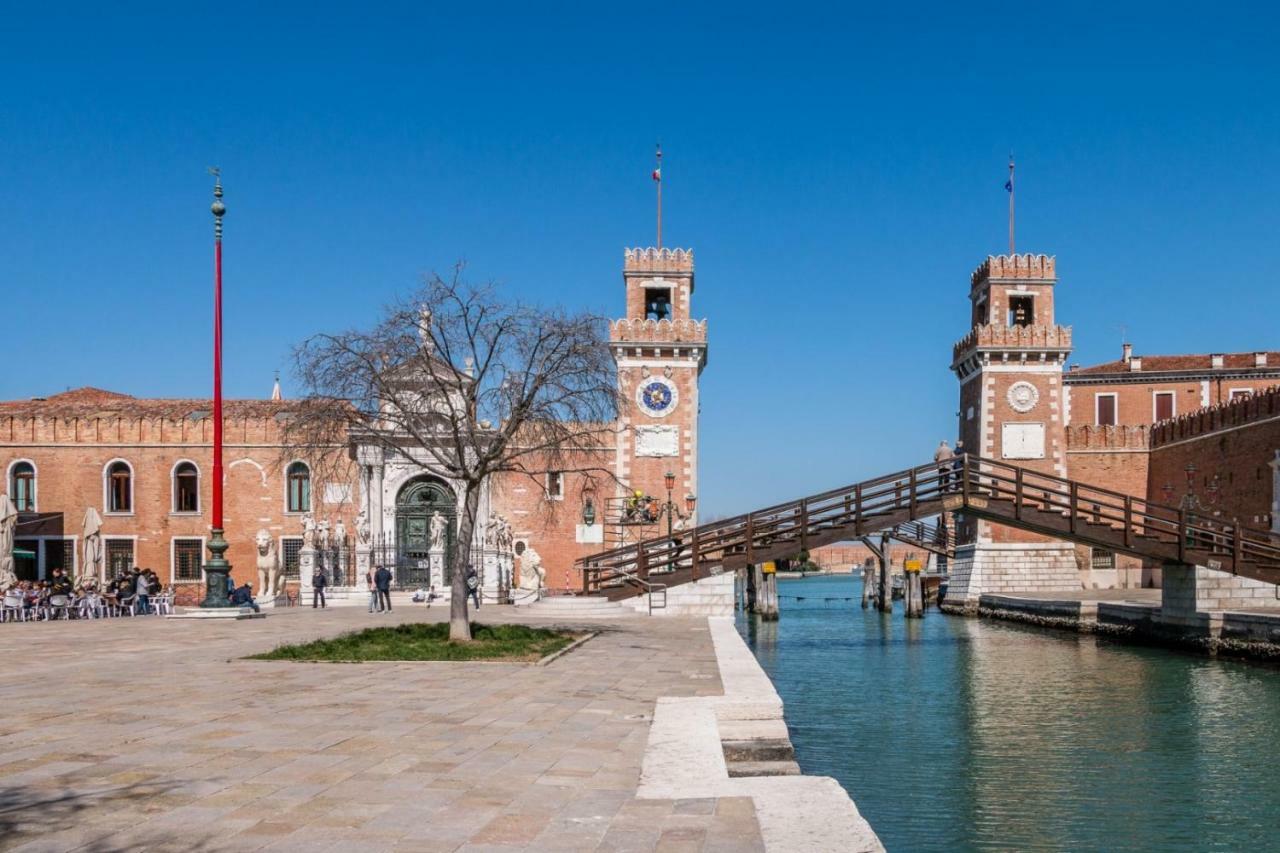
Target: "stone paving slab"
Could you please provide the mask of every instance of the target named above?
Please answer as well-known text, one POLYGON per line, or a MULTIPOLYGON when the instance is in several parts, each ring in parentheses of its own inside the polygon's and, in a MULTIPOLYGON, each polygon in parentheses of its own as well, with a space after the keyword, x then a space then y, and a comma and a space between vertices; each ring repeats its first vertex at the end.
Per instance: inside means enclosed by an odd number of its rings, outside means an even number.
MULTIPOLYGON (((438 851, 732 851, 764 849, 753 802, 745 797, 639 801, 636 790, 657 698, 720 695, 722 687, 706 619, 638 619, 597 626, 599 636, 548 666, 487 663, 301 664, 240 659, 285 642, 303 642, 373 625, 444 619, 444 610, 405 609, 377 616, 357 608, 275 610, 267 619, 237 622, 172 621, 148 618, 0 625, 0 655, 13 664, 0 692, 0 849, 31 851, 97 850, 438 851)), ((486 621, 536 621, 496 607, 481 614, 486 621)))

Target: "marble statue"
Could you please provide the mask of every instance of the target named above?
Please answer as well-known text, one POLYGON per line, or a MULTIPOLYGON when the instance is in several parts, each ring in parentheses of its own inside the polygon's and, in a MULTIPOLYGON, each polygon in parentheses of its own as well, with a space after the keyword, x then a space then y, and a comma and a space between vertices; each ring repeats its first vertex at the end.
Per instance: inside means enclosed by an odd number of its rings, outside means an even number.
POLYGON ((303 533, 303 543, 302 547, 305 549, 314 549, 316 546, 316 524, 312 515, 308 513, 302 517, 303 533))
POLYGON ((265 529, 259 529, 254 540, 257 548, 258 595, 268 599, 272 599, 283 592, 284 579, 280 569, 278 550, 275 538, 265 529))
POLYGON ((500 517, 496 514, 491 514, 486 525, 484 539, 486 548, 498 550, 501 536, 500 523, 500 517))
POLYGON ((509 553, 513 551, 514 545, 514 530, 510 521, 502 518, 502 550, 509 553))
POLYGON ((367 511, 363 509, 357 515, 355 523, 356 534, 357 540, 360 545, 369 545, 371 541, 371 533, 367 511))
POLYGON ((523 590, 538 590, 544 586, 546 573, 543 567, 541 558, 537 551, 530 545, 526 545, 521 556, 521 563, 519 588, 523 590))
POLYGON ((340 517, 334 523, 333 527, 335 544, 339 548, 345 547, 347 534, 344 522, 340 517))
POLYGON ((82 529, 83 552, 80 569, 81 573, 76 580, 77 585, 87 589, 97 587, 101 581, 105 559, 104 546, 101 534, 102 520, 96 509, 90 506, 85 513, 82 529))
POLYGON ((442 550, 446 547, 446 535, 447 521, 438 509, 433 514, 430 520, 430 548, 442 550))
POLYGON ((328 520, 322 519, 318 524, 318 548, 323 552, 327 552, 330 547, 330 524, 328 520))

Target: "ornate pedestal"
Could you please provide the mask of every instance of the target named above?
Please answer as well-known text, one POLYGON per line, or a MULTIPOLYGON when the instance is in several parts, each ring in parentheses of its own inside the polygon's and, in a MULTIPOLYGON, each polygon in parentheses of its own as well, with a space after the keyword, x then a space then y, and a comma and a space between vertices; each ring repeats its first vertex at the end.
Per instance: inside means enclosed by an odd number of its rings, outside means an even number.
POLYGON ((305 594, 311 592, 312 582, 312 577, 315 571, 317 563, 317 552, 315 547, 304 547, 299 551, 299 573, 300 593, 305 594))
POLYGON ((371 545, 366 544, 356 546, 356 586, 359 587, 364 583, 364 579, 366 575, 372 567, 372 559, 373 549, 371 545))
POLYGON ((434 585, 438 592, 444 589, 445 558, 445 553, 444 549, 434 548, 429 551, 429 576, 430 578, 429 585, 434 585))

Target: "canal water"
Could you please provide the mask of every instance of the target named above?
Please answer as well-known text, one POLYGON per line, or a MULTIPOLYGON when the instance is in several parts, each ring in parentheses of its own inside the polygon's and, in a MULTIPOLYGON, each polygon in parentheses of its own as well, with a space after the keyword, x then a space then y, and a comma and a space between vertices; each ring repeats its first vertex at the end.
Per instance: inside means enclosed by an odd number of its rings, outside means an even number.
POLYGON ((779 581, 782 615, 776 624, 740 616, 739 628, 780 693, 799 763, 806 774, 833 776, 843 785, 890 852, 985 850, 1056 851, 1280 851, 1280 671, 1043 629, 948 616, 931 609, 923 620, 904 620, 900 603, 892 618, 859 607, 861 581, 848 575, 779 581))

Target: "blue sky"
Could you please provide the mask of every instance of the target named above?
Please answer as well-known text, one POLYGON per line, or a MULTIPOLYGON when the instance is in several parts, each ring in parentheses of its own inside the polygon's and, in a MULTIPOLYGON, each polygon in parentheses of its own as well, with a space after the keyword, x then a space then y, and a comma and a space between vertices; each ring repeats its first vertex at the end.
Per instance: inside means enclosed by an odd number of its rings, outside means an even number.
POLYGON ((366 323, 424 272, 465 259, 474 278, 495 279, 523 297, 619 314, 622 247, 653 242, 652 143, 664 142, 665 243, 695 248, 699 273, 694 313, 710 319, 711 356, 702 384, 701 507, 712 514, 735 512, 921 461, 954 430, 958 388, 948 369, 951 344, 966 332, 968 272, 988 253, 1006 249, 1005 160, 1011 149, 1018 159, 1018 249, 1058 255, 1058 321, 1074 326, 1078 363, 1116 358, 1124 326, 1138 353, 1276 349, 1276 225, 1280 215, 1280 61, 1272 43, 1278 13, 1264 4, 1071 4, 855 6, 611 5, 449 4, 214 4, 191 14, 171 4, 128 4, 123 12, 90 3, 37 13, 35 3, 7 8, 0 124, 0 315, 9 321, 9 369, 0 374, 0 399, 45 395, 86 384, 147 396, 204 396, 209 385, 210 163, 222 166, 227 191, 225 375, 229 396, 265 396, 294 343, 310 333, 366 323))

